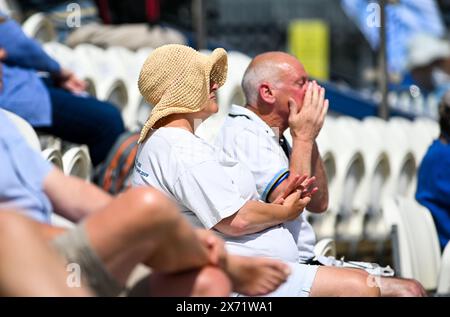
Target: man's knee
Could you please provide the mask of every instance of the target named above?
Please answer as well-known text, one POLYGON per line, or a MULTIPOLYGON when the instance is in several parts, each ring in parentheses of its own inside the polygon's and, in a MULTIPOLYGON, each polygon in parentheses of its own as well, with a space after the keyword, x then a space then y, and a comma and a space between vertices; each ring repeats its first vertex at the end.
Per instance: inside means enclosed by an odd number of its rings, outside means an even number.
POLYGON ((166 223, 175 222, 179 220, 181 216, 177 209, 176 205, 166 196, 155 188, 147 187, 137 187, 128 190, 120 197, 128 207, 129 212, 143 221, 150 221, 155 224, 158 223, 166 223))
POLYGON ((194 296, 201 296, 224 297, 229 296, 232 290, 231 282, 227 276, 223 271, 216 267, 209 266, 202 269, 197 277, 196 282, 194 288, 194 296))
POLYGON ((358 273, 355 272, 354 276, 351 279, 350 283, 354 288, 352 289, 358 290, 358 296, 363 297, 380 297, 380 289, 378 279, 380 279, 376 276, 371 275, 366 272, 362 270, 358 273))

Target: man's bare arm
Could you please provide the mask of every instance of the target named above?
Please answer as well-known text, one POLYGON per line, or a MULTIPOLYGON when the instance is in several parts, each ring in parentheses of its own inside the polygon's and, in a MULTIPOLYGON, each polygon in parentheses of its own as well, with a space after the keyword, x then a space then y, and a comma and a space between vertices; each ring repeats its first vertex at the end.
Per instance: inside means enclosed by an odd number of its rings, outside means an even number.
POLYGON ((49 174, 44 181, 44 190, 51 202, 56 213, 72 221, 77 222, 86 216, 94 212, 103 208, 111 201, 112 197, 107 193, 92 184, 88 183, 83 180, 73 177, 64 175, 61 171, 55 168, 49 174))
POLYGON ((224 219, 217 224, 214 228, 223 233, 232 236, 241 236, 258 232, 296 218, 299 216, 305 207, 310 202, 311 196, 302 197, 302 192, 299 190, 296 191, 283 200, 282 204, 269 204, 258 201, 249 201, 233 215, 224 219))

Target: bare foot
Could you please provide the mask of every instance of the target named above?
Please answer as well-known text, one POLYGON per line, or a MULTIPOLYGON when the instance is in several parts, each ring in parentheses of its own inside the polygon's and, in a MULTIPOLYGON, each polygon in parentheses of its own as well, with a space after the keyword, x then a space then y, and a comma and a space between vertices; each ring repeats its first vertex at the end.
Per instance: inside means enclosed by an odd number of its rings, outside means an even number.
POLYGON ((226 270, 233 284, 233 290, 239 293, 249 296, 253 296, 264 295, 275 290, 284 282, 285 282, 290 273, 290 270, 289 266, 277 260, 259 257, 248 257, 232 255, 229 255, 226 265, 226 270))

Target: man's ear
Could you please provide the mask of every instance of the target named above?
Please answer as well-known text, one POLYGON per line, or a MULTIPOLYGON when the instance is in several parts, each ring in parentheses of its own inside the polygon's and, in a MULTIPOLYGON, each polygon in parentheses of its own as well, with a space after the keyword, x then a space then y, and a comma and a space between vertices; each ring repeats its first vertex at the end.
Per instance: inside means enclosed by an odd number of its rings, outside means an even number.
POLYGON ((271 87, 268 83, 262 83, 259 87, 259 95, 262 100, 269 104, 271 104, 275 103, 275 99, 276 99, 273 93, 273 91, 271 87))

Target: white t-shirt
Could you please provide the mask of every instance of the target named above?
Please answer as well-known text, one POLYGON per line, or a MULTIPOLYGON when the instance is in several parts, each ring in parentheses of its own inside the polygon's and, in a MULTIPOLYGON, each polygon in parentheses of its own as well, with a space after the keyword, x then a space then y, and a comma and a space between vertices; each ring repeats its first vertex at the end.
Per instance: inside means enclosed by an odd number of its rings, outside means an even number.
MULTIPOLYGON (((269 192, 280 176, 289 169, 289 160, 278 142, 279 138, 279 131, 271 129, 263 120, 254 113, 242 106, 232 105, 230 110, 230 114, 226 119, 216 139, 215 144, 218 148, 222 148, 223 152, 247 166, 252 172, 256 182, 257 191, 262 200, 266 200, 269 192)), ((297 243, 301 261, 306 261, 314 256, 314 248, 316 241, 315 234, 311 225, 307 220, 304 212, 295 220, 283 224, 289 229, 297 243)))
MULTIPOLYGON (((180 209, 193 225, 210 229, 223 219, 233 215, 249 200, 258 198, 254 179, 251 172, 242 164, 220 153, 212 146, 188 131, 178 128, 159 128, 139 147, 132 179, 133 186, 150 185, 160 190, 176 201, 180 209)), ((237 237, 228 237, 217 231, 215 232, 226 241, 227 249, 232 253, 251 256, 263 256, 276 258, 291 262, 299 262, 299 257, 296 245, 291 233, 282 225, 272 227, 258 233, 237 237)))

